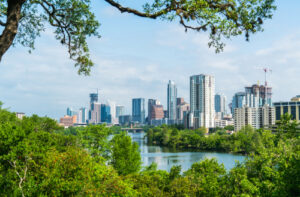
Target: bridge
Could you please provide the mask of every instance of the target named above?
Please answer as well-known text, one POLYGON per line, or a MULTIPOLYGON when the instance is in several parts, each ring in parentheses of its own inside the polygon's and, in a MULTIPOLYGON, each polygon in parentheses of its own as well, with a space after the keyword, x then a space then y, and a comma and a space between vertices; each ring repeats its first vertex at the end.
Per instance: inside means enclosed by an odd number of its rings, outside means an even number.
POLYGON ((142 128, 121 128, 122 131, 132 132, 135 133, 139 132, 143 132, 145 130, 142 128))

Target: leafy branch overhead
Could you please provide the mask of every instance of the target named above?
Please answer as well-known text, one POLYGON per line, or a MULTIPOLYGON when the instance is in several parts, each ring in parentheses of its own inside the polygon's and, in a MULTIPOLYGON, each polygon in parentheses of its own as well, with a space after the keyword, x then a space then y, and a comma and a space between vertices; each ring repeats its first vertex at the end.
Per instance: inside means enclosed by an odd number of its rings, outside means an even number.
MULTIPOLYGON (((48 25, 53 26, 56 39, 62 44, 67 46, 70 58, 76 62, 75 65, 78 69, 78 73, 88 75, 93 64, 89 54, 89 49, 87 43, 87 37, 93 36, 100 37, 98 30, 100 24, 91 11, 91 4, 90 0, 0 0, 0 26, 3 30, 0 36, 0 60, 11 45, 19 43, 34 50, 34 41, 48 25)), ((144 4, 141 9, 135 9, 127 7, 116 1, 112 0, 103 0, 121 12, 126 12, 141 17, 153 19, 159 19, 171 21, 177 21, 183 26, 185 30, 208 31, 210 40, 208 45, 215 48, 217 52, 223 51, 224 45, 223 38, 228 39, 235 36, 244 34, 247 41, 250 35, 262 30, 263 21, 272 17, 272 13, 277 8, 273 5, 275 0, 157 0, 144 4)))

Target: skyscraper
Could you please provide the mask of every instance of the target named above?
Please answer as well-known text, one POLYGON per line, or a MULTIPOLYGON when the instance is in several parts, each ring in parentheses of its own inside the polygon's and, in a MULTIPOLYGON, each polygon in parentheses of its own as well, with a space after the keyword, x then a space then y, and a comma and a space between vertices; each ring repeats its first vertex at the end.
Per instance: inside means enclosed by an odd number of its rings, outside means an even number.
POLYGON ((118 120, 119 116, 124 115, 125 115, 125 107, 123 106, 117 105, 116 108, 116 117, 118 120))
POLYGON ((101 104, 101 122, 104 123, 111 123, 111 117, 112 119, 111 114, 111 107, 109 105, 105 104, 101 104))
POLYGON ((216 113, 220 113, 222 118, 223 118, 224 114, 225 116, 226 110, 226 97, 222 94, 216 94, 215 97, 215 111, 216 113))
POLYGON ((231 113, 234 115, 235 108, 242 108, 245 104, 246 106, 246 93, 242 92, 240 92, 236 93, 233 97, 231 107, 231 113))
POLYGON ((174 82, 174 81, 169 80, 168 86, 167 89, 167 103, 168 119, 171 120, 176 120, 176 111, 177 95, 177 88, 174 82))
POLYGON ((141 123, 139 124, 144 124, 145 122, 145 99, 143 98, 136 98, 132 99, 132 121, 137 122, 141 123))
POLYGON ((108 99, 107 104, 110 108, 111 122, 109 123, 116 124, 118 123, 118 119, 116 117, 116 105, 114 101, 109 100, 108 99))
POLYGON ((249 87, 245 87, 245 92, 247 96, 246 98, 246 102, 247 106, 252 107, 261 107, 267 104, 267 105, 272 106, 272 89, 271 87, 267 87, 263 85, 253 84, 255 85, 253 85, 249 87), (251 96, 248 96, 249 95, 251 96))
POLYGON ((200 74, 202 75, 195 75, 190 77, 190 106, 192 114, 193 120, 193 128, 197 128, 201 127, 212 128, 214 127, 215 109, 214 103, 215 99, 215 79, 213 76, 200 74))
POLYGON ((90 117, 89 118, 89 123, 91 123, 96 124, 101 122, 101 104, 99 103, 93 102, 95 103, 91 103, 90 108, 91 106, 89 113, 90 117))
POLYGON ((239 92, 237 93, 233 96, 232 105, 231 111, 234 116, 235 107, 236 108, 240 108, 244 107, 244 105, 251 108, 257 108, 265 106, 265 105, 272 106, 272 89, 271 87, 267 87, 263 85, 254 84, 254 85, 246 87, 245 88, 245 92, 239 92))
POLYGON ((101 115, 101 111, 100 109, 101 107, 99 103, 97 103, 98 101, 98 92, 96 93, 92 93, 88 96, 90 96, 90 107, 89 111, 88 116, 89 123, 100 123, 101 117, 100 119, 101 115))
POLYGON ((148 99, 148 121, 149 125, 151 122, 152 116, 153 118, 152 113, 152 107, 156 105, 158 105, 159 102, 155 99, 148 99))
POLYGON ((77 122, 81 124, 82 124, 86 123, 87 119, 87 109, 83 107, 79 109, 78 117, 78 121, 77 122))

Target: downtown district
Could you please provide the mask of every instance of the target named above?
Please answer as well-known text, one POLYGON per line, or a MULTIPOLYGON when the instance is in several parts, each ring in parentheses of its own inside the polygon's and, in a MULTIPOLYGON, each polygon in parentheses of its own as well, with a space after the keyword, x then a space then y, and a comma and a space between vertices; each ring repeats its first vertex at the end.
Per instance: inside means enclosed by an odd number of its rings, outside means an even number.
POLYGON ((234 130, 238 132, 243 126, 250 125, 255 129, 270 127, 275 124, 275 121, 280 119, 281 115, 288 113, 299 122, 300 116, 300 95, 296 96, 289 101, 272 103, 272 88, 268 86, 266 80, 265 85, 255 84, 249 87, 245 87, 245 91, 235 93, 229 106, 230 112, 227 111, 226 97, 222 94, 215 94, 215 80, 214 76, 201 74, 190 77, 190 103, 188 103, 182 98, 177 97, 177 88, 174 81, 169 81, 167 87, 167 107, 166 111, 157 99, 148 99, 147 108, 147 113, 146 115, 145 98, 132 98, 132 115, 126 115, 124 106, 117 105, 113 102, 101 103, 98 102, 98 93, 90 93, 90 104, 88 109, 82 106, 77 112, 68 107, 66 115, 60 119, 60 124, 65 127, 74 126, 84 126, 88 124, 101 124, 106 123, 107 125, 136 126, 149 125, 158 126, 164 124, 170 125, 179 124, 184 125, 185 128, 194 129, 202 127, 209 129, 219 127, 223 128, 229 125, 234 125, 234 130))

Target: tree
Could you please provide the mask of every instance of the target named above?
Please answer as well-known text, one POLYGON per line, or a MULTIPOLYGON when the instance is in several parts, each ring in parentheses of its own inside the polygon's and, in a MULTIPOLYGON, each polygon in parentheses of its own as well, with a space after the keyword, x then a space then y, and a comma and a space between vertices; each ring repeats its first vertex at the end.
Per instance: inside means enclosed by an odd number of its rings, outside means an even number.
MULTIPOLYGON (((55 37, 62 45, 67 46, 70 58, 76 62, 74 65, 78 67, 78 73, 88 75, 93 64, 89 56, 89 49, 86 40, 89 36, 100 37, 97 31, 100 25, 91 11, 90 0, 0 0, 0 27, 2 26, 3 30, 0 36, 0 61, 8 49, 13 45, 17 43, 34 50, 34 41, 40 34, 49 25, 54 28, 55 37)), ((180 24, 184 27, 186 31, 189 29, 197 31, 209 31, 210 42, 208 43, 209 47, 215 47, 217 52, 223 50, 224 45, 223 38, 228 38, 239 35, 244 34, 247 41, 250 35, 262 30, 263 21, 272 17, 272 12, 277 8, 273 5, 275 0, 219 0, 215 1, 211 0, 157 0, 151 4, 146 1, 142 11, 124 6, 113 0, 103 0, 121 12, 126 12, 141 17, 153 19, 158 18, 171 21, 178 20, 180 24)))
POLYGON ((132 142, 131 137, 125 134, 126 133, 120 133, 122 134, 115 135, 113 139, 112 140, 112 154, 111 163, 120 175, 125 175, 137 172, 141 169, 141 157, 138 149, 138 145, 136 142, 132 142))

